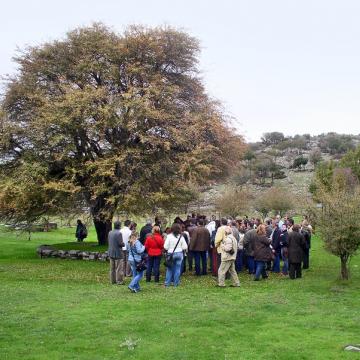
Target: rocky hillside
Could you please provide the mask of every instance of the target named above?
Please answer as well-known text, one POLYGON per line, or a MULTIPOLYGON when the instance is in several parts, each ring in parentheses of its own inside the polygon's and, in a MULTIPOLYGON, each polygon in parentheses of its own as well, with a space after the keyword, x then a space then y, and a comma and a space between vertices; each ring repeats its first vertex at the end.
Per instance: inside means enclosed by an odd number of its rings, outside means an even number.
POLYGON ((302 135, 297 135, 293 137, 286 137, 281 133, 265 133, 261 142, 248 144, 248 149, 239 165, 238 169, 234 169, 234 175, 226 181, 203 189, 198 199, 191 204, 190 209, 194 211, 202 211, 207 212, 214 209, 216 200, 226 187, 235 185, 246 188, 256 196, 271 186, 280 186, 287 189, 293 194, 300 196, 309 196, 309 186, 312 180, 315 168, 320 161, 338 160, 348 151, 360 145, 360 135, 344 135, 333 133, 323 134, 318 136, 302 135))

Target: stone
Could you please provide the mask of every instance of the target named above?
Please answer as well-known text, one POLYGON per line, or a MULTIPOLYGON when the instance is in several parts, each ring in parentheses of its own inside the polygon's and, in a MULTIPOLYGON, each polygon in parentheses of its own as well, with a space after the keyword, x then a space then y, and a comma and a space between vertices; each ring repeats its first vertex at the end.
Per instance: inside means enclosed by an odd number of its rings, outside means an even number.
POLYGON ((349 345, 344 348, 345 351, 360 352, 360 345, 349 345))

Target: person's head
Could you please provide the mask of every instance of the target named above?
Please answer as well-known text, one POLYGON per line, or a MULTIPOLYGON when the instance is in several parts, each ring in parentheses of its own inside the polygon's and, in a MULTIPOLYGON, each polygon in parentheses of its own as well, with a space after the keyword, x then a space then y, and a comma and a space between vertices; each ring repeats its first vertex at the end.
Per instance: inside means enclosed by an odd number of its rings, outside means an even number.
POLYGON ((152 230, 152 233, 155 234, 160 234, 160 227, 155 225, 152 230))
POLYGON ((205 223, 204 219, 200 219, 198 223, 199 223, 199 226, 204 226, 205 224, 205 223))
POLYGON ((258 227, 261 223, 261 219, 257 218, 254 220, 254 224, 258 227))
POLYGON ((261 236, 266 235, 266 228, 264 224, 260 224, 257 228, 256 231, 257 235, 261 236))
POLYGON ((147 219, 146 221, 146 225, 152 225, 152 220, 151 219, 147 219))
POLYGON ((272 222, 272 220, 270 219, 266 219, 265 222, 266 225, 270 226, 272 222))
POLYGON ((171 232, 171 227, 166 227, 165 232, 166 234, 170 234, 171 232))
POLYGON ((138 238, 138 233, 134 231, 133 231, 131 235, 130 236, 129 241, 131 245, 134 245, 138 238))
POLYGON ((191 226, 196 226, 197 223, 197 219, 195 218, 191 218, 191 226))
POLYGON ((121 222, 119 221, 115 221, 114 224, 114 229, 119 230, 121 227, 121 222))
POLYGON ((191 215, 187 215, 187 220, 190 220, 191 219, 191 215))
POLYGON ((299 232, 300 230, 300 225, 296 224, 294 224, 292 228, 293 231, 295 232, 299 232))
POLYGON ((284 224, 282 226, 282 230, 281 228, 282 232, 283 232, 287 231, 287 226, 288 225, 284 224))
POLYGON ((289 218, 288 221, 289 226, 292 227, 294 224, 294 220, 291 218, 289 218))
POLYGON ((130 227, 131 223, 131 222, 128 218, 126 221, 125 219, 124 226, 129 227, 130 227))
POLYGON ((176 236, 178 236, 181 232, 181 228, 180 224, 176 223, 174 223, 171 228, 171 232, 176 236))
POLYGON ((211 218, 212 221, 215 221, 216 220, 216 216, 214 215, 212 215, 211 218))
POLYGON ((228 220, 225 218, 221 218, 221 225, 223 226, 227 226, 228 224, 228 220))
POLYGON ((215 220, 215 229, 217 230, 221 225, 220 220, 215 220))
POLYGON ((78 225, 81 225, 82 223, 80 219, 78 219, 77 222, 78 225))
POLYGON ((133 222, 131 222, 130 226, 130 230, 135 231, 137 226, 137 223, 133 222))

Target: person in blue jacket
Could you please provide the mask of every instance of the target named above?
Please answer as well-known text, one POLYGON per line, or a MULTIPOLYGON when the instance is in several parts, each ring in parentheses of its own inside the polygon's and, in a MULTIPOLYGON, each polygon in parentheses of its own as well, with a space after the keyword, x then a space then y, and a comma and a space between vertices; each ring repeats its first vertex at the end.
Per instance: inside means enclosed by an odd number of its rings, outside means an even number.
POLYGON ((139 283, 143 276, 144 271, 137 271, 137 264, 142 261, 142 257, 145 251, 145 248, 138 239, 137 233, 133 232, 131 235, 127 247, 128 252, 129 256, 128 260, 130 264, 133 276, 131 281, 128 287, 131 292, 136 293, 141 290, 139 283))

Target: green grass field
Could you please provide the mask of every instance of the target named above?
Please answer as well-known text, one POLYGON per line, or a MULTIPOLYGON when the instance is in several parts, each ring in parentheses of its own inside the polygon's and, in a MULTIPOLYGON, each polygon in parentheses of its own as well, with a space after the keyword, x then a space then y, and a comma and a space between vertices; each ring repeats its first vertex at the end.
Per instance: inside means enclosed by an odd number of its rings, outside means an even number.
MULTIPOLYGON (((73 240, 74 229, 60 229, 54 232, 34 234, 31 241, 27 241, 25 236, 3 231, 0 236, 0 282, 1 286, 0 305, 0 359, 9 359, 217 359, 360 359, 360 353, 348 353, 343 351, 344 345, 360 343, 360 257, 354 258, 351 264, 352 280, 346 283, 338 281, 339 264, 337 259, 324 252, 318 238, 314 237, 311 258, 311 269, 305 272, 303 279, 294 281, 272 275, 268 281, 253 282, 247 274, 241 274, 241 287, 221 289, 215 287, 215 280, 210 276, 198 279, 191 275, 183 276, 180 288, 165 289, 159 285, 143 283, 143 292, 136 294, 130 293, 126 286, 111 286, 108 282, 108 263, 52 259, 37 259, 35 252, 37 245, 62 243, 73 240), (126 344, 136 343, 134 350, 126 344)), ((92 228, 88 240, 95 240, 92 228)))

